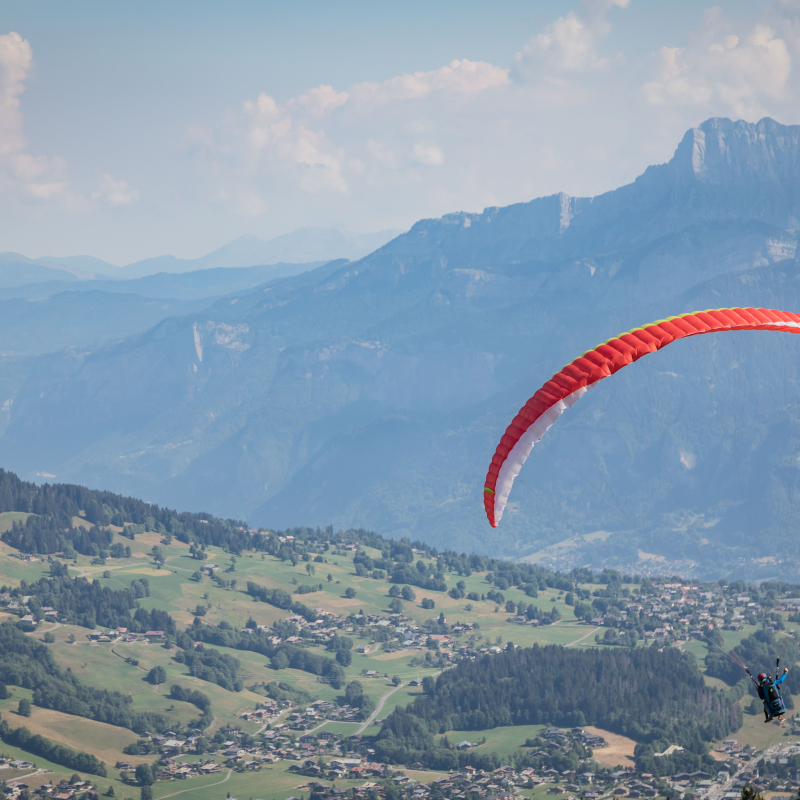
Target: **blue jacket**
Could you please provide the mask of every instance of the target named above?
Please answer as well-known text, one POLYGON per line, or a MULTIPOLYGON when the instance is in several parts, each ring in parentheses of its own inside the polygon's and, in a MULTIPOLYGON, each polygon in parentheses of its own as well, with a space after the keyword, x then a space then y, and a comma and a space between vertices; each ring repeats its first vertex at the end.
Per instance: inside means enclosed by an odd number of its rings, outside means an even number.
POLYGON ((765 709, 772 715, 781 714, 785 712, 785 705, 780 693, 779 685, 784 681, 788 673, 784 673, 777 679, 768 678, 763 683, 758 686, 758 694, 764 705, 765 709))

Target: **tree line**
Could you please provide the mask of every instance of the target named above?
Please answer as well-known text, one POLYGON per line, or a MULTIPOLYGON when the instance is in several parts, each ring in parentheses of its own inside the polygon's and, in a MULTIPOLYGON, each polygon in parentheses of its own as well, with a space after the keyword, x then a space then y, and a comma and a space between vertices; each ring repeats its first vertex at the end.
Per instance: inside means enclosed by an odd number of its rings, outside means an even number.
POLYGON ((257 600, 267 603, 283 610, 288 610, 295 614, 303 617, 310 622, 314 621, 319 617, 314 610, 299 602, 294 600, 290 594, 283 590, 278 588, 270 589, 248 580, 246 587, 247 594, 257 600))

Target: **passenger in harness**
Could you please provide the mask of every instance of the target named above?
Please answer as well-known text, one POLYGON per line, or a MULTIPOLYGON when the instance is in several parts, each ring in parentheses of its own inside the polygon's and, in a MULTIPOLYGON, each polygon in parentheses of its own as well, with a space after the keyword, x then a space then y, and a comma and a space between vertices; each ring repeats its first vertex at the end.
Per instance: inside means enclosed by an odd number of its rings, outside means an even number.
POLYGON ((779 685, 785 680, 789 670, 785 667, 783 673, 778 679, 777 675, 774 680, 764 673, 758 674, 757 692, 760 699, 762 699, 765 716, 765 724, 777 718, 781 725, 784 721, 783 716, 785 712, 785 705, 780 692, 779 685))

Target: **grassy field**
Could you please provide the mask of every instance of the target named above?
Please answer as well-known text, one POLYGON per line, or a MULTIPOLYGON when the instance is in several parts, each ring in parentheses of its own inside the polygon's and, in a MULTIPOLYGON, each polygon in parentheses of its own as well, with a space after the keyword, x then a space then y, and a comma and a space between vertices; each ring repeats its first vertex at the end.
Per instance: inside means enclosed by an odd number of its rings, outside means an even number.
POLYGON ((30 514, 23 512, 4 512, 0 514, 0 533, 3 533, 12 529, 14 521, 23 523, 26 522, 30 514))
MULTIPOLYGON (((791 737, 788 728, 788 724, 782 727, 773 722, 765 724, 763 713, 759 712, 756 716, 747 713, 743 714, 743 727, 729 738, 734 738, 741 744, 754 746, 760 750, 779 743, 789 741, 791 737)), ((749 705, 752 697, 747 694, 740 702, 745 708, 749 705)))
POLYGON ((477 752, 496 753, 502 760, 525 749, 523 744, 527 738, 533 738, 540 736, 545 726, 539 725, 522 725, 516 726, 501 727, 485 731, 450 731, 435 738, 440 742, 446 736, 452 745, 462 741, 468 741, 474 744, 485 738, 486 742, 475 748, 477 752))

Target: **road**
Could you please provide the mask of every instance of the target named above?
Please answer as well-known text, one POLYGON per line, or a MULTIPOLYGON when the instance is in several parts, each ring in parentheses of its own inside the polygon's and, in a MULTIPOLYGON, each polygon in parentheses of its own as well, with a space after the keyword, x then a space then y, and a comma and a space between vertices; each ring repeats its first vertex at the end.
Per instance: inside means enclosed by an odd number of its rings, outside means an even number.
POLYGON ((360 735, 375 719, 382 710, 387 699, 406 684, 401 683, 393 689, 388 692, 381 697, 375 711, 370 716, 359 728, 353 735, 354 736, 360 735))
POLYGON ((564 646, 567 647, 577 644, 590 636, 600 630, 600 627, 594 628, 583 636, 576 640, 564 646))

